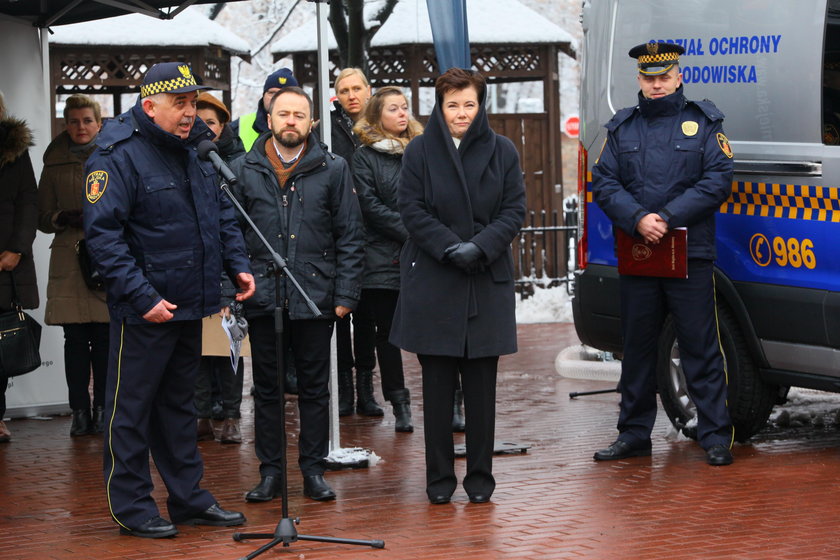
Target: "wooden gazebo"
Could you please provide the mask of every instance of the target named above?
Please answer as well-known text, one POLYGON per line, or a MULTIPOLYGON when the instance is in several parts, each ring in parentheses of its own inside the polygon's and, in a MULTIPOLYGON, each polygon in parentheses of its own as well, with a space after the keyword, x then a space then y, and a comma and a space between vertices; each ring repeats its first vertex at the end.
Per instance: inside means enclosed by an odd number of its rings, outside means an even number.
MULTIPOLYGON (((158 62, 181 61, 188 63, 205 84, 222 91, 225 103, 230 107, 230 58, 235 55, 250 61, 250 48, 247 42, 215 22, 192 10, 186 10, 174 20, 160 20, 138 14, 54 27, 55 34, 50 38, 50 69, 51 89, 56 95, 78 93, 112 95, 115 115, 125 110, 121 102, 121 95, 139 92, 139 85, 147 69, 158 62)), ((62 129, 61 119, 53 115, 52 126, 54 136, 62 129)))
MULTIPOLYGON (((484 75, 489 83, 501 83, 539 81, 543 83, 543 112, 506 114, 490 113, 490 120, 494 130, 510 138, 520 151, 529 208, 536 210, 562 210, 562 181, 560 111, 560 90, 558 80, 558 55, 562 53, 575 58, 574 39, 565 31, 515 0, 467 0, 467 12, 473 67, 484 75)), ((410 90, 413 114, 421 115, 421 89, 431 87, 439 74, 425 0, 400 0, 393 13, 373 38, 368 54, 369 60, 368 77, 373 87, 395 85, 410 90)), ((317 62, 315 21, 310 21, 277 41, 271 49, 276 61, 291 55, 295 75, 300 83, 317 87, 317 62)), ((335 40, 330 32, 331 75, 335 76, 339 69, 335 40)))

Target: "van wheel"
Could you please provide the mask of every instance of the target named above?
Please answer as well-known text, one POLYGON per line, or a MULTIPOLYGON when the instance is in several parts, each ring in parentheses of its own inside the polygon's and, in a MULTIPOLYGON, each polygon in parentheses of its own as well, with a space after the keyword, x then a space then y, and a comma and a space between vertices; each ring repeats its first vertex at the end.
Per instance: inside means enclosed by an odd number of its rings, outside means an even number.
MULTIPOLYGON (((743 336, 731 311, 724 306, 718 306, 718 319, 720 336, 728 378, 728 404, 730 416, 735 430, 735 440, 744 442, 764 427, 775 403, 779 388, 760 379, 743 336)), ((679 352, 673 320, 669 314, 660 337, 658 354, 657 383, 663 407, 672 423, 688 437, 697 439, 696 419, 697 415, 696 408, 689 395, 679 357, 679 352)))

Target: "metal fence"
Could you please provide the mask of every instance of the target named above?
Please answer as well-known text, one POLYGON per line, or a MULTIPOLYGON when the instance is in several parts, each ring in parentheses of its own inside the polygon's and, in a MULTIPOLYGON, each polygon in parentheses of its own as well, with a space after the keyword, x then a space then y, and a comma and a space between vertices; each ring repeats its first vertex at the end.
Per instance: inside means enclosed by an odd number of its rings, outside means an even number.
POLYGON ((552 287, 565 284, 567 292, 571 293, 572 285, 570 280, 576 264, 577 224, 578 219, 577 203, 573 198, 565 202, 562 215, 557 211, 529 211, 525 224, 512 243, 517 290, 523 298, 532 294, 534 287, 552 287))

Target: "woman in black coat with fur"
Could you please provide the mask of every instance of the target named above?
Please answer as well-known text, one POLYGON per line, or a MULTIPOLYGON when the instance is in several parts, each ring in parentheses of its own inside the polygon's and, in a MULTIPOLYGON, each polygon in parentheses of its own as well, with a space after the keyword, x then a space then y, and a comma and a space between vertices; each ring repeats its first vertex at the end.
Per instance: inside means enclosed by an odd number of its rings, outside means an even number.
POLYGON ((495 422, 495 394, 498 357, 517 351, 513 266, 510 244, 520 229, 525 215, 525 196, 519 157, 511 141, 491 131, 484 106, 486 89, 484 78, 478 73, 453 67, 436 80, 436 105, 423 135, 409 144, 404 154, 398 198, 401 217, 409 235, 401 254, 401 289, 390 338, 395 345, 417 354, 422 368, 427 495, 432 504, 448 503, 456 487, 452 430, 454 384, 460 373, 463 390, 466 420, 467 472, 462 484, 472 503, 488 502, 496 485, 491 471, 495 422))
MULTIPOLYGON (((38 215, 37 196, 37 185, 28 150, 33 144, 31 131, 23 121, 7 117, 3 98, 0 94, 0 311, 12 310, 12 270, 17 290, 17 295, 24 310, 38 308, 39 298, 32 248, 36 232, 38 215)), ((0 375, 0 443, 11 441, 11 435, 2 420, 6 410, 5 391, 9 380, 5 376, 0 375)))
POLYGON ((368 101, 364 115, 355 125, 354 130, 362 145, 353 156, 353 177, 363 216, 366 236, 365 249, 365 267, 359 304, 354 313, 356 355, 373 355, 375 349, 381 376, 383 397, 392 404, 395 419, 395 432, 412 432, 409 391, 405 386, 401 354, 399 349, 388 341, 400 283, 399 254, 408 234, 402 223, 397 206, 397 190, 404 150, 411 140, 422 133, 422 125, 410 116, 406 98, 398 87, 386 86, 378 90, 368 101))

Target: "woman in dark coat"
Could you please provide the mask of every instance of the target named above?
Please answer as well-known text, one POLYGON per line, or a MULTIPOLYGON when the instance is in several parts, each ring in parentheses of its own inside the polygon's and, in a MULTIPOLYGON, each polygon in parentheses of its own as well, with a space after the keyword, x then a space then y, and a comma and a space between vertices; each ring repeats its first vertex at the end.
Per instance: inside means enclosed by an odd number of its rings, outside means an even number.
MULTIPOLYGON (((241 356, 234 371, 231 363, 229 343, 226 336, 217 336, 222 332, 220 315, 212 315, 203 319, 202 344, 202 355, 195 393, 195 404, 197 412, 197 437, 199 441, 216 439, 216 433, 212 421, 214 402, 214 388, 218 387, 223 423, 218 433, 219 442, 226 444, 238 444, 242 442, 239 425, 244 376, 244 364, 241 356)), ((214 139, 220 155, 227 164, 246 153, 240 136, 234 133, 230 125, 230 112, 222 101, 206 91, 200 93, 197 99, 197 114, 216 135, 214 139)), ((230 280, 223 280, 223 301, 232 301, 236 291, 230 280)))
POLYGON ((42 232, 55 235, 51 248, 45 322, 50 325, 62 325, 64 333, 64 360, 69 402, 72 411, 71 436, 102 433, 104 429, 104 402, 109 340, 109 317, 104 291, 92 290, 85 284, 77 253, 77 243, 85 237, 82 228, 82 204, 85 199, 85 182, 84 163, 95 148, 94 143, 102 124, 99 104, 85 95, 73 95, 66 100, 64 115, 66 129, 51 142, 44 155, 44 165, 38 188, 39 228, 42 232), (93 403, 88 391, 93 376, 93 403))
POLYGON ((472 503, 488 502, 496 485, 491 471, 495 422, 495 392, 498 357, 516 351, 516 336, 513 264, 510 244, 520 228, 525 214, 525 193, 518 155, 511 141, 491 131, 485 109, 485 82, 481 74, 453 67, 436 80, 436 104, 424 134, 413 141, 405 151, 398 195, 401 218, 410 236, 401 253, 401 289, 390 338, 395 345, 417 354, 422 368, 427 494, 432 504, 448 503, 456 487, 452 427, 454 386, 459 373, 463 389, 466 420, 467 472, 462 484, 472 503))
POLYGON ((387 86, 380 89, 368 100, 364 115, 355 125, 354 132, 363 144, 353 155, 353 177, 363 216, 366 233, 365 256, 365 268, 360 301, 354 313, 354 325, 357 329, 355 344, 357 355, 377 355, 385 400, 392 402, 395 419, 395 432, 412 432, 409 391, 405 386, 400 349, 388 341, 400 285, 399 254, 408 234, 402 223, 397 207, 397 190, 403 153, 410 140, 422 133, 422 125, 410 116, 406 99, 399 87, 387 86))
MULTIPOLYGON (((0 312, 10 310, 12 297, 12 270, 21 306, 25 309, 38 308, 39 298, 32 247, 37 227, 37 187, 28 149, 33 143, 31 131, 23 121, 7 117, 2 95, 0 95, 0 312)), ((8 383, 7 377, 0 376, 0 443, 11 441, 11 434, 2 419, 6 411, 5 391, 8 383)))

